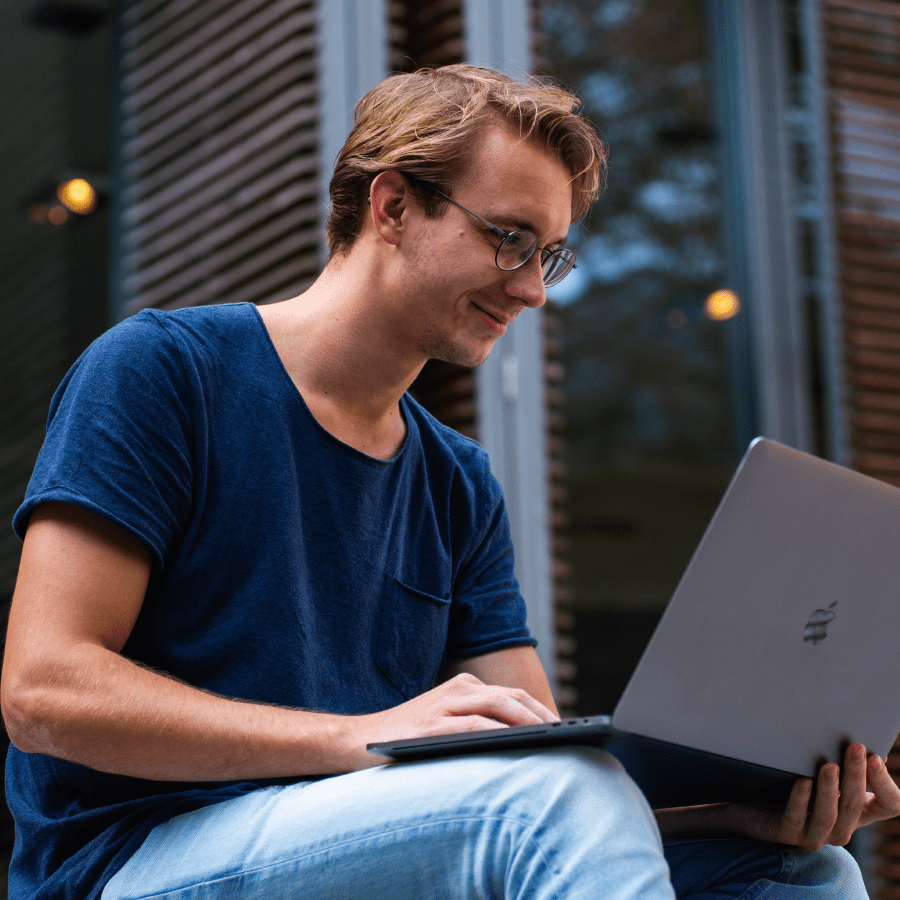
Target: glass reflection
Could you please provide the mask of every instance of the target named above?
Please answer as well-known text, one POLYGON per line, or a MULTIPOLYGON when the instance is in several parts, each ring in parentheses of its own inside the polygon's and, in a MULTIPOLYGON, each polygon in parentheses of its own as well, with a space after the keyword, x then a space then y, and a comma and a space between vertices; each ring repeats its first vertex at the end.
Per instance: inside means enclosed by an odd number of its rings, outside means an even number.
POLYGON ((544 52, 549 73, 576 90, 610 148, 609 188, 584 225, 569 232, 579 267, 551 295, 560 318, 566 402, 570 540, 583 712, 609 710, 714 510, 737 459, 730 406, 728 316, 709 317, 706 298, 727 284, 721 236, 720 172, 705 45, 703 0, 545 0, 540 4, 544 52), (601 647, 589 646, 588 633, 601 634, 601 647))

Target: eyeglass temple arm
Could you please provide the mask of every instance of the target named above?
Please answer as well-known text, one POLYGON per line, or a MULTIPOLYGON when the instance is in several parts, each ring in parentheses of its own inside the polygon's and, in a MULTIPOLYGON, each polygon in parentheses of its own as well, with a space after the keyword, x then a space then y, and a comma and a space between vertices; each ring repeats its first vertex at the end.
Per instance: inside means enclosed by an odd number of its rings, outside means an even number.
POLYGON ((440 196, 477 219, 488 228, 496 235, 504 239, 508 238, 510 233, 489 222, 476 213, 470 210, 447 195, 433 184, 425 180, 403 173, 408 180, 417 182, 440 196))
MULTIPOLYGON (((479 220, 481 222, 496 235, 505 240, 514 233, 508 232, 491 223, 445 194, 433 185, 420 179, 415 179, 426 186, 445 199, 479 220)), ((553 255, 566 248, 558 248, 554 250, 549 250, 545 248, 535 248, 540 250, 542 266, 546 264, 547 260, 553 255)), ((578 267, 573 263, 572 269, 578 267)))
POLYGON ((445 199, 452 203, 477 219, 489 229, 493 233, 503 239, 508 238, 511 233, 507 232, 484 219, 479 215, 475 213, 442 192, 438 189, 432 186, 433 190, 445 199))

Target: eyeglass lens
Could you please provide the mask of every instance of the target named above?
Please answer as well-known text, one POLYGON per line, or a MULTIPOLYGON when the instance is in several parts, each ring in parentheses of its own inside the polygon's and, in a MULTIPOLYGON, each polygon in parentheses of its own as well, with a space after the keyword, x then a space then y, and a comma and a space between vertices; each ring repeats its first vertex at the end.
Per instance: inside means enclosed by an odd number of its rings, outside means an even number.
POLYGON ((545 262, 543 269, 543 279, 545 286, 549 287, 558 283, 574 268, 575 262, 575 256, 569 249, 560 249, 553 252, 545 262))
MULTIPOLYGON (((509 234, 499 246, 496 257, 496 263, 501 270, 512 271, 525 264, 537 250, 537 238, 529 232, 516 231, 509 234)), ((560 249, 545 256, 542 250, 542 276, 545 287, 553 286, 563 279, 574 266, 575 256, 569 249, 560 249)))
POLYGON ((525 264, 534 253, 537 247, 537 238, 529 232, 517 231, 508 234, 499 246, 497 253, 497 266, 504 270, 511 271, 525 264))

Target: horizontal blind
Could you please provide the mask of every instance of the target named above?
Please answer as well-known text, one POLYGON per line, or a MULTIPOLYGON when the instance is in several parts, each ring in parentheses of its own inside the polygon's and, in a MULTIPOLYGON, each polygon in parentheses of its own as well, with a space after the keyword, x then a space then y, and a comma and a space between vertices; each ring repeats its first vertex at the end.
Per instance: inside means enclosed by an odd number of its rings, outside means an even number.
MULTIPOLYGON (((823 7, 839 270, 844 326, 852 463, 860 471, 900 486, 900 4, 883 0, 826 0, 823 7)), ((876 826, 874 873, 879 880, 877 896, 883 900, 900 900, 900 822, 895 820, 876 826)), ((900 744, 889 754, 888 767, 895 779, 900 778, 900 744)))
POLYGON ((560 359, 562 347, 561 334, 562 324, 555 305, 551 298, 544 307, 543 314, 547 424, 547 443, 551 541, 557 695, 557 703, 563 716, 573 716, 579 711, 578 672, 575 661, 577 646, 573 605, 570 524, 566 510, 569 491, 569 470, 566 460, 566 421, 563 413, 565 397, 563 388, 564 370, 560 359))
MULTIPOLYGON (((393 72, 404 71, 409 72, 427 66, 437 66, 461 62, 463 57, 463 29, 461 0, 407 0, 391 0, 389 5, 390 31, 389 67, 393 72)), ((471 370, 432 359, 426 365, 411 389, 413 396, 442 423, 472 438, 476 438, 476 408, 474 379, 471 370)))
POLYGON ((878 0, 829 0, 825 6, 826 57, 833 150, 833 164, 841 295, 845 312, 846 361, 849 385, 852 457, 855 468, 900 486, 900 4, 878 0))
MULTIPOLYGON (((546 392, 548 473, 552 554, 552 572, 557 692, 557 704, 563 716, 572 716, 581 711, 593 713, 597 710, 581 710, 579 703, 579 672, 576 664, 577 640, 573 602, 571 551, 571 524, 567 511, 569 495, 570 474, 567 459, 567 423, 564 415, 565 399, 563 384, 565 373, 561 360, 562 342, 561 338, 562 324, 551 290, 549 299, 542 311, 543 317, 546 392)), ((539 76, 550 71, 552 67, 544 49, 547 40, 542 23, 542 0, 531 0, 532 69, 539 76)))
POLYGON ((118 312, 121 318, 149 306, 167 309, 208 303, 282 300, 305 289, 317 275, 322 206, 319 194, 316 3, 311 0, 129 0, 121 13, 120 158, 121 201, 117 237, 118 312))
POLYGON ((390 0, 390 11, 392 38, 390 65, 391 71, 413 71, 419 68, 447 65, 463 61, 465 53, 462 0, 390 0))

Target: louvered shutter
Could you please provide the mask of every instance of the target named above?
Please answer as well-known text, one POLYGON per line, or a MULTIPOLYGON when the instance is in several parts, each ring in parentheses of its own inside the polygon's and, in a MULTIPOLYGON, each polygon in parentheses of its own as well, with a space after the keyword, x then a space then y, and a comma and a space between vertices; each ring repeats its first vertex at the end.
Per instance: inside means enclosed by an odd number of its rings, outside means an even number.
MULTIPOLYGON (((900 4, 878 0, 828 0, 824 4, 825 42, 841 299, 843 307, 852 465, 870 475, 900 486, 900 4)), ((900 900, 900 821, 896 820, 877 826, 875 875, 883 879, 877 895, 884 900, 900 900)), ((900 745, 889 756, 889 767, 896 779, 900 774, 900 745)))
POLYGON ((122 318, 148 306, 168 309, 196 304, 284 299, 307 288, 317 273, 322 233, 317 150, 316 5, 312 0, 241 0, 224 4, 219 0, 129 0, 121 13, 120 149, 119 158, 121 200, 116 259, 119 314, 122 318))
POLYGON ((850 391, 853 461, 856 469, 900 485, 900 3, 831 0, 826 5, 826 39, 841 288, 845 312, 846 361, 850 391))
POLYGON ((390 0, 389 8, 392 27, 390 65, 391 71, 412 71, 422 67, 447 65, 463 61, 465 53, 462 0, 390 0))
MULTIPOLYGON (((392 0, 389 4, 390 28, 389 68, 393 71, 410 71, 427 66, 438 66, 461 62, 464 50, 461 0, 427 0, 423 2, 392 0)), ((417 400, 443 423, 470 437, 476 437, 476 406, 474 381, 471 370, 432 360, 425 367, 411 389, 417 400)))

